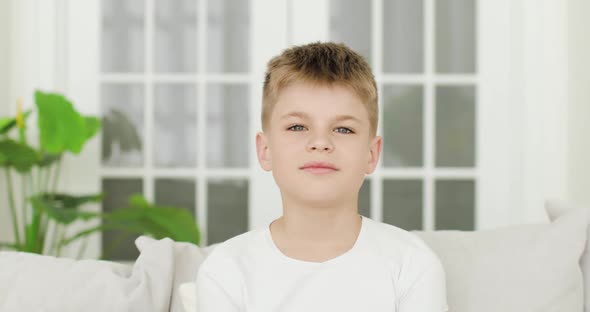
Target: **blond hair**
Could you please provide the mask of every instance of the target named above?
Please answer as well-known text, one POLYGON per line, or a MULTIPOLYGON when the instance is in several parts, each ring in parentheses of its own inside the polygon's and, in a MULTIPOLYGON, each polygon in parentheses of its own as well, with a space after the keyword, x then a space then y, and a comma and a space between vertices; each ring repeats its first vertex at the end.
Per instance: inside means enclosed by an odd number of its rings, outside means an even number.
POLYGON ((374 136, 376 135, 378 120, 378 98, 377 89, 374 77, 368 64, 361 56, 343 44, 329 42, 323 43, 318 42, 305 45, 297 46, 287 49, 277 56, 271 59, 268 64, 263 87, 263 94, 261 119, 263 131, 268 129, 271 113, 278 99, 279 92, 286 87, 298 82, 310 83, 316 85, 338 85, 346 87, 356 95, 366 107, 368 113, 370 126, 370 133, 374 136))

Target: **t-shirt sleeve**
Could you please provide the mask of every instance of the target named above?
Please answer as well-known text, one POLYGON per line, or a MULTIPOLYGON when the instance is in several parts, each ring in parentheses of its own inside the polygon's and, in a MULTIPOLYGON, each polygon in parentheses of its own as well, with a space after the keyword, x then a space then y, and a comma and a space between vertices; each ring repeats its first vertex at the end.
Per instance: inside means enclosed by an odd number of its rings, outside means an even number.
POLYGON ((212 277, 210 273, 203 270, 199 270, 196 281, 196 299, 197 311, 202 312, 237 312, 241 310, 236 300, 232 295, 219 281, 212 277))
POLYGON ((400 285, 398 301, 398 308, 397 312, 444 312, 448 311, 445 274, 443 266, 436 254, 430 250, 425 250, 416 253, 408 259, 404 266, 400 285))
POLYGON ((223 245, 217 247, 203 262, 198 271, 196 281, 196 301, 197 311, 202 312, 238 312, 244 310, 243 301, 243 282, 242 275, 231 254, 225 251, 223 245))

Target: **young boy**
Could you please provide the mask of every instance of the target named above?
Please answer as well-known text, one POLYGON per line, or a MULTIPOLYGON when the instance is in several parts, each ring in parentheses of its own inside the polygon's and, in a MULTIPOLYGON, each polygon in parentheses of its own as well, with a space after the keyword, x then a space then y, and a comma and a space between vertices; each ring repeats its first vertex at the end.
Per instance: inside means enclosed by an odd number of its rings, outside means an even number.
POLYGON ((263 89, 262 118, 262 132, 256 135, 257 159, 264 170, 271 171, 281 193, 284 214, 266 226, 234 237, 217 246, 200 267, 197 278, 197 304, 199 312, 251 311, 256 312, 364 311, 375 312, 447 312, 445 276, 440 260, 417 236, 397 227, 375 221, 358 214, 358 193, 365 176, 376 170, 383 140, 376 135, 378 116, 376 83, 369 67, 362 57, 342 44, 314 43, 289 49, 269 62, 263 89))

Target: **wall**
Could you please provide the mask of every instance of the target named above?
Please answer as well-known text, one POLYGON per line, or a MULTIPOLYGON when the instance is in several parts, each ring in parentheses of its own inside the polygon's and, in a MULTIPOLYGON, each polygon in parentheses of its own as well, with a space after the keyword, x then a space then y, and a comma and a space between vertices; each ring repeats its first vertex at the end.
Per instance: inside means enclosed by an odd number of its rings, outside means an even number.
MULTIPOLYGON (((0 1, 0 116, 7 116, 10 112, 10 92, 11 84, 10 57, 11 27, 10 17, 11 5, 11 1, 7 0, 3 1, 0 1)), ((0 191, 1 196, 0 197, 0 241, 8 241, 12 239, 12 229, 9 222, 10 218, 9 210, 3 207, 7 207, 8 203, 2 191, 0 191)), ((0 190, 5 190, 5 177, 3 173, 0 173, 0 190)))
POLYGON ((584 0, 570 0, 568 4, 568 22, 569 34, 568 38, 569 76, 569 105, 568 109, 569 117, 568 127, 569 137, 568 160, 568 178, 569 200, 590 207, 590 20, 587 16, 590 12, 590 1, 584 0))

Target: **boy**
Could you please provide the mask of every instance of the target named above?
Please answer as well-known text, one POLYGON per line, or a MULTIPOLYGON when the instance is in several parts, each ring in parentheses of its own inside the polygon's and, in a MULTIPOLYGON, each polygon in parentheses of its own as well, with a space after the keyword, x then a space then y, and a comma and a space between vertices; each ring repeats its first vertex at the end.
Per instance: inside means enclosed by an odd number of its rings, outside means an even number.
POLYGON ((296 311, 445 312, 447 308, 444 270, 437 256, 416 236, 397 227, 372 220, 358 214, 358 193, 366 174, 371 174, 377 166, 383 140, 376 135, 378 115, 376 83, 369 67, 362 57, 342 44, 314 43, 288 49, 269 62, 263 89, 262 118, 263 132, 256 134, 257 159, 264 170, 271 171, 281 192, 283 215, 266 226, 234 237, 217 246, 200 267, 197 278, 197 304, 199 312, 251 311, 259 312, 296 311))

